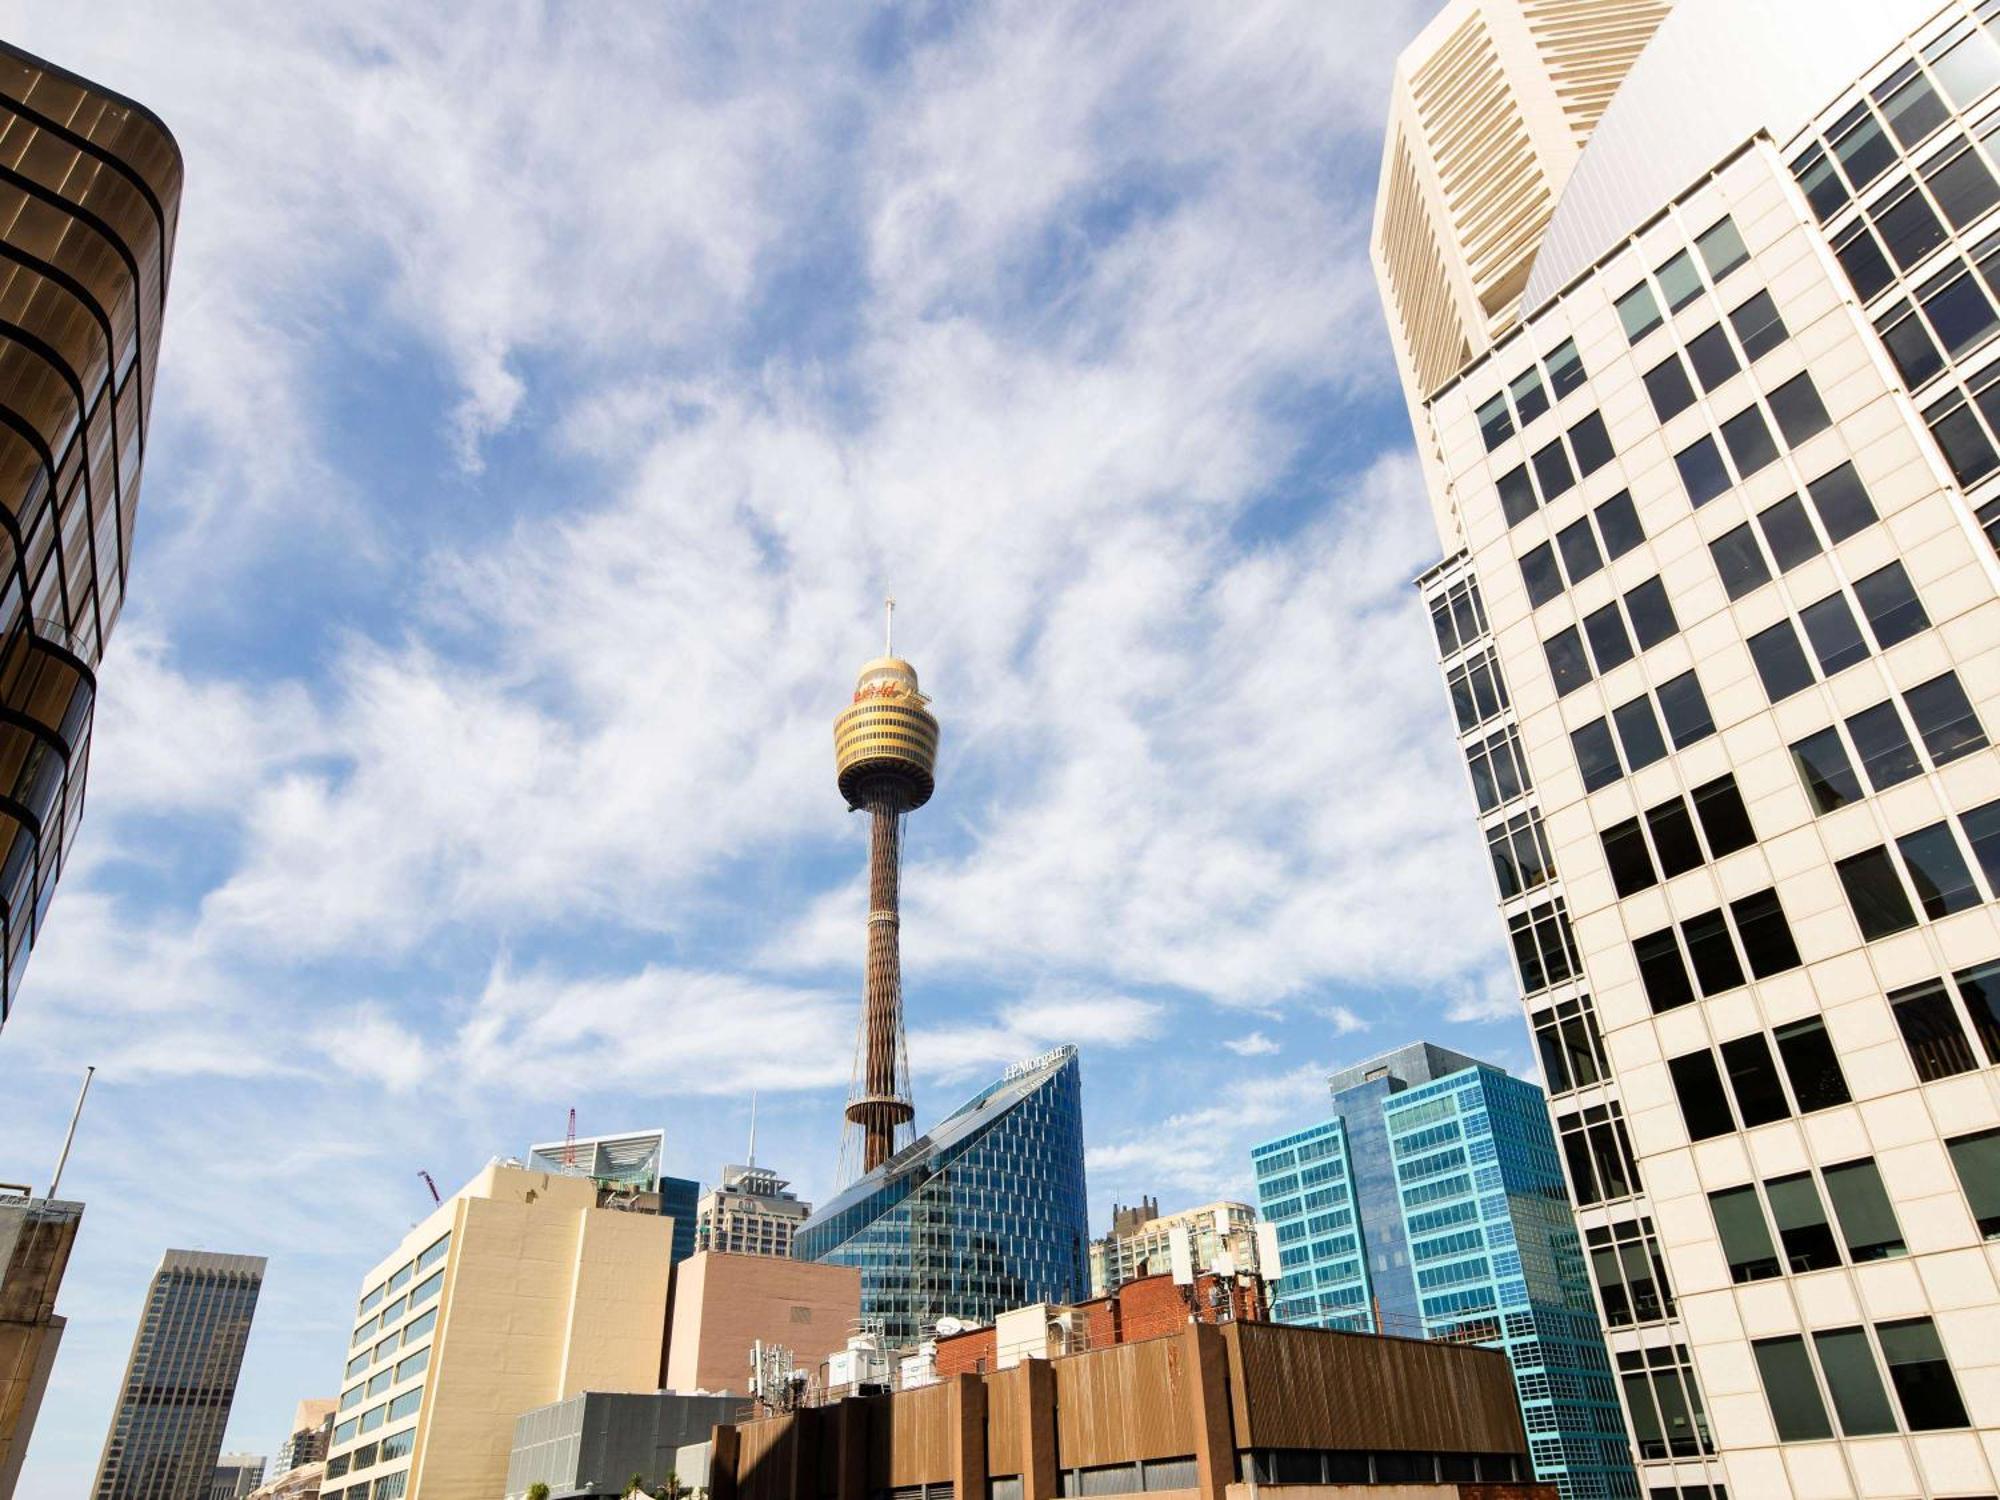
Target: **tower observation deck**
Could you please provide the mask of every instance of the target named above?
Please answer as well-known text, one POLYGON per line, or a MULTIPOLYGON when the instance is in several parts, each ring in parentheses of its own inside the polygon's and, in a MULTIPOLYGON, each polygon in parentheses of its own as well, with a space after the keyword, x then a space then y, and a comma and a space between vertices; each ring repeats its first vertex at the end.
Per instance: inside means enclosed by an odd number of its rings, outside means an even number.
POLYGON ((891 628, 883 656, 867 662, 861 670, 851 703, 836 719, 834 730, 838 786, 850 809, 870 815, 869 898, 864 992, 851 1095, 845 1113, 849 1128, 842 1152, 843 1167, 855 1159, 850 1147, 858 1135, 860 1150, 855 1176, 873 1169, 897 1150, 900 1135, 909 1134, 914 1114, 903 1025, 899 939, 900 854, 903 817, 931 799, 940 729, 910 663, 894 655, 891 628))

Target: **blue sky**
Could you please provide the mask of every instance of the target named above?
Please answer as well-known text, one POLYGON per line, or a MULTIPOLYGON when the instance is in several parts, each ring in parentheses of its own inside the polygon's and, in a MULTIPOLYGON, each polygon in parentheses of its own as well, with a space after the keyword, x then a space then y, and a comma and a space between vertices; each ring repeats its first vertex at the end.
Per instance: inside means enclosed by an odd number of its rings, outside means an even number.
POLYGON ((1147 1191, 1171 1205, 1248 1191, 1247 1144, 1321 1117, 1325 1071, 1422 1034, 1524 1069, 1529 1056, 1413 578, 1437 557, 1365 254, 1390 62, 1429 6, 1258 4, 248 6, 188 0, 17 11, 11 39, 153 105, 181 139, 189 167, 129 605, 104 668, 87 823, 0 1054, 9 1125, 0 1175, 47 1175, 83 1064, 101 1069, 64 1188, 89 1206, 60 1307, 71 1322, 22 1493, 76 1493, 92 1475, 148 1273, 169 1244, 271 1257, 228 1443, 268 1454, 297 1398, 334 1393, 356 1279, 428 1206, 419 1168, 448 1188, 535 1137, 664 1125, 672 1171, 706 1180, 741 1149, 752 1089, 761 1095, 760 1153, 816 1198, 832 1189, 859 987, 863 840, 833 787, 829 725, 876 640, 885 592, 945 728, 939 792, 909 833, 904 957, 919 1120, 935 1119, 1012 1059, 1067 1040, 1083 1049, 1092 1216, 1147 1191))

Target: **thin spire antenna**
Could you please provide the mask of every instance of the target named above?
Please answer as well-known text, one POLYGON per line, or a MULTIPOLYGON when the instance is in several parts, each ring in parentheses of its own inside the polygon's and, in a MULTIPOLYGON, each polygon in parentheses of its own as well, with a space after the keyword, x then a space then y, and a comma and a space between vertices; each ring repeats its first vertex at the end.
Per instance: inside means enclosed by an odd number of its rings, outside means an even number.
POLYGON ((757 1119, 757 1092, 753 1090, 749 1132, 749 1137, 747 1157, 747 1166, 754 1168, 755 1162, 756 1129, 757 1119))
POLYGON ((885 599, 885 656, 893 657, 893 614, 896 602, 892 595, 885 599))

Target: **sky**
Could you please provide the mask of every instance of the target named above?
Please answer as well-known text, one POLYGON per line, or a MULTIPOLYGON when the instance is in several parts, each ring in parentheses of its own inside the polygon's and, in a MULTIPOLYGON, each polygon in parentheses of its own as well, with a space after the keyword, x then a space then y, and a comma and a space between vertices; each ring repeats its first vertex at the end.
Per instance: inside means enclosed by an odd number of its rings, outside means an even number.
POLYGON ((742 1152, 755 1092, 760 1155, 814 1199, 833 1191, 859 1003, 865 836, 834 788, 830 725, 880 638, 883 596, 944 728, 937 795, 908 828, 903 936, 918 1121, 936 1120, 1016 1058, 1068 1041, 1082 1050, 1092 1221, 1148 1192, 1168 1208, 1251 1193, 1248 1145, 1325 1118, 1325 1073, 1420 1036, 1529 1072, 1529 1049, 1415 578, 1439 557, 1365 251, 1392 60, 1431 6, 1294 0, 855 5, 96 2, 10 6, 8 39, 147 103, 177 134, 188 168, 127 607, 104 662, 86 823, 0 1048, 0 1176, 48 1177, 85 1064, 99 1069, 62 1190, 89 1205, 59 1305, 69 1322, 21 1494, 79 1494, 91 1481, 150 1271, 169 1245, 270 1257, 226 1446, 271 1453, 298 1398, 335 1394, 358 1280, 430 1206, 420 1169, 450 1192, 490 1159, 563 1134, 664 1127, 669 1171, 707 1181, 742 1152))

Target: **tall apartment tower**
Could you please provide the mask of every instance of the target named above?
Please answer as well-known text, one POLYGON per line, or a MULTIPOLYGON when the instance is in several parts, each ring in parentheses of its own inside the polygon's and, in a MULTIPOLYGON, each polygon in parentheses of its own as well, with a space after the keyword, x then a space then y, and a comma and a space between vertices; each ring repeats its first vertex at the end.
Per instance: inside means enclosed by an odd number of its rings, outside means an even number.
POLYGON ((92 1492, 93 1500, 208 1500, 267 1263, 263 1257, 170 1249, 165 1253, 151 1283, 92 1492))
POLYGON ((1398 65, 1372 248, 1444 557, 1420 579, 1610 1345, 1645 1491, 1654 1496, 1975 1495, 2000 1487, 2000 909, 2000 559, 2000 16, 1991 0, 1679 0, 1640 53, 1620 41, 1566 170, 1541 169, 1554 203, 1511 256, 1524 269, 1512 310, 1471 331, 1457 289, 1480 284, 1484 225, 1409 180, 1500 192, 1550 103, 1486 38, 1528 30, 1549 57, 1560 21, 1583 49, 1631 9, 1616 3, 1455 0, 1398 65))
POLYGON ((98 665, 126 595, 138 493, 182 183, 182 156, 169 130, 141 105, 0 42, 0 245, 8 310, 0 323, 0 758, 7 791, 0 805, 0 1026, 4 1026, 82 812, 98 665))
POLYGON ((1278 1240, 1281 1273, 1271 1312, 1278 1321, 1501 1348, 1512 1363, 1537 1481, 1555 1484, 1563 1500, 1596 1500, 1633 1493, 1636 1482, 1612 1373, 1542 1091, 1490 1064, 1420 1041, 1337 1073, 1330 1078, 1331 1119, 1252 1149, 1261 1207, 1278 1240))

